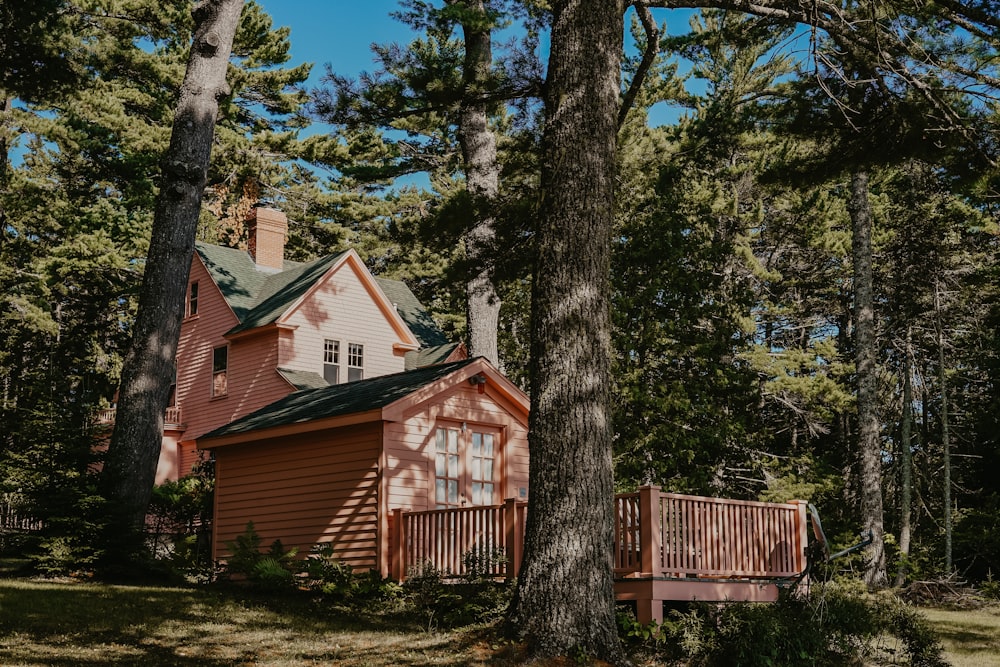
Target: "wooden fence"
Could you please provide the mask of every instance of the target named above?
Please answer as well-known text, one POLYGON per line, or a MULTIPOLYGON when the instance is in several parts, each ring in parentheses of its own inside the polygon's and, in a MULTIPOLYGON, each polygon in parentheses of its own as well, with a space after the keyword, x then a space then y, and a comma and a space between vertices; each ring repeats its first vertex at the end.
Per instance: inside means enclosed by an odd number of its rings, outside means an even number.
POLYGON ((431 566, 448 578, 457 578, 471 575, 511 579, 519 569, 523 552, 524 523, 528 503, 508 499, 503 505, 469 507, 413 512, 395 509, 390 520, 392 576, 399 581, 404 580, 413 570, 431 566))
MULTIPOLYGON (((749 580, 760 579, 776 580, 796 577, 806 569, 806 502, 768 503, 662 493, 657 486, 615 496, 614 569, 616 578, 711 579, 749 580)), ((459 577, 471 573, 509 579, 519 571, 522 557, 527 504, 510 499, 503 505, 412 512, 396 509, 391 518, 391 574, 401 582, 413 567, 430 565, 449 576, 459 577)))
POLYGON ((643 487, 638 493, 616 495, 616 533, 615 571, 618 576, 642 575, 667 578, 720 577, 739 579, 769 578, 774 579, 795 577, 806 569, 806 502, 772 503, 661 493, 657 487, 643 487))

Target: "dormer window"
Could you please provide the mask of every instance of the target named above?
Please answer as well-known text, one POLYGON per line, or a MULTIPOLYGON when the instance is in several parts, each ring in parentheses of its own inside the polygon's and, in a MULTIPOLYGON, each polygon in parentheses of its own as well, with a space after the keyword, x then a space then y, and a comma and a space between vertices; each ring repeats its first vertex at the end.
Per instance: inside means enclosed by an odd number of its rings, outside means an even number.
POLYGON ((198 311, 198 288, 199 286, 197 281, 190 283, 188 302, 188 310, 187 314, 189 317, 197 315, 198 311))
POLYGON ((348 343, 348 357, 347 361, 348 369, 348 382, 352 382, 364 379, 364 344, 348 343))
POLYGON ((327 339, 324 342, 324 357, 323 376, 327 383, 332 385, 339 384, 339 341, 335 340, 327 339))

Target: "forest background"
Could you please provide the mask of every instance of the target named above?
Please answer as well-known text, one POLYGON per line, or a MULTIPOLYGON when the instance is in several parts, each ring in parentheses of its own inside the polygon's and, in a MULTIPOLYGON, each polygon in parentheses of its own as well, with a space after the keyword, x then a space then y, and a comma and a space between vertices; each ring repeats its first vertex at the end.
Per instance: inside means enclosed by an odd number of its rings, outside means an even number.
MULTIPOLYGON (((880 494, 889 568, 900 580, 951 573, 981 582, 1000 570, 1000 409, 996 387, 1000 368, 995 104, 987 89, 951 88, 947 123, 906 89, 884 89, 842 49, 823 52, 812 30, 717 10, 652 10, 671 29, 656 36, 655 59, 646 62, 650 37, 634 11, 624 54, 622 96, 635 95, 620 121, 611 278, 615 470, 620 489, 653 482, 673 491, 769 500, 808 499, 819 507, 836 546, 852 544, 865 523, 864 494, 880 494), (858 223, 851 206, 864 173, 870 207, 874 361, 868 389, 858 380, 858 223), (865 425, 859 414, 876 417, 877 479, 863 474, 865 425), (665 103, 683 111, 667 124, 649 123, 649 110, 665 103), (647 71, 640 90, 626 85, 638 71, 647 71)), ((94 416, 114 398, 129 338, 150 234, 160 166, 191 39, 190 2, 138 0, 82 0, 71 4, 46 0, 5 14, 0 129, 0 439, 0 492, 5 506, 45 521, 49 551, 70 550, 83 560, 99 493, 88 468, 93 458, 94 416)), ((495 3, 494 25, 514 26, 496 45, 482 96, 497 145, 497 189, 488 212, 495 233, 484 240, 468 235, 470 223, 486 214, 468 188, 459 127, 464 52, 460 16, 415 0, 399 7, 413 42, 377 48, 370 76, 353 81, 335 74, 310 87, 308 65, 288 65, 291 36, 253 2, 244 9, 219 118, 198 236, 209 243, 245 244, 242 222, 249 207, 264 199, 289 214, 292 257, 302 260, 353 246, 377 275, 405 280, 452 336, 466 338, 469 283, 484 271, 497 294, 497 364, 527 388, 530 304, 538 183, 545 26, 523 3, 495 3)), ((974 61, 978 34, 952 35, 974 61)))

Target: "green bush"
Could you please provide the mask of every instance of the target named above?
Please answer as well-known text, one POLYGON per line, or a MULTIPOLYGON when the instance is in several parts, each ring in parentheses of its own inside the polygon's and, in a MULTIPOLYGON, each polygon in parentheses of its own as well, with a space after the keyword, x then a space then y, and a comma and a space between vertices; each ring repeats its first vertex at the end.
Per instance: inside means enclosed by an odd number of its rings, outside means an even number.
POLYGON ((335 557, 333 544, 328 542, 314 545, 309 556, 304 562, 300 571, 306 578, 305 584, 309 589, 321 592, 325 595, 343 599, 350 599, 358 589, 357 581, 352 568, 335 557))
POLYGON ((508 607, 514 588, 505 582, 498 582, 480 575, 487 569, 479 569, 462 578, 457 579, 427 563, 412 568, 402 586, 405 604, 410 610, 420 615, 429 630, 436 628, 454 628, 476 623, 489 622, 499 619, 508 607))
POLYGON ((719 605, 693 604, 687 612, 672 611, 659 628, 641 626, 627 612, 618 616, 624 640, 669 660, 680 660, 697 667, 759 667, 834 666, 863 663, 886 659, 916 667, 940 667, 945 665, 940 644, 924 619, 913 609, 891 594, 873 596, 836 584, 816 585, 808 598, 784 594, 774 603, 727 603, 719 605), (897 656, 893 647, 900 647, 897 656))
POLYGON ((245 531, 233 541, 225 542, 231 555, 227 562, 227 573, 231 575, 240 575, 253 584, 269 590, 275 590, 292 587, 294 583, 293 564, 298 549, 285 550, 280 540, 275 540, 267 552, 260 551, 261 539, 250 520, 247 524, 245 531))

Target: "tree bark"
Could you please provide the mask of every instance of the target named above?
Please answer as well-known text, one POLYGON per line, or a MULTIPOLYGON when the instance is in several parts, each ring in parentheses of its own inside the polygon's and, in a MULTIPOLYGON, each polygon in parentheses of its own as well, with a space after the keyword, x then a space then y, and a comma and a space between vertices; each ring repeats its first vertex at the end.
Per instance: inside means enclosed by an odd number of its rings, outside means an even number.
POLYGON ((490 29, 484 0, 465 0, 465 5, 480 17, 478 21, 462 20, 465 54, 463 73, 463 97, 459 112, 458 136, 462 151, 466 177, 466 187, 472 203, 472 227, 465 233, 464 241, 470 273, 466 286, 467 303, 466 308, 470 355, 486 357, 495 366, 499 365, 497 335, 498 320, 501 303, 493 278, 493 260, 491 255, 495 250, 495 209, 499 186, 499 171, 495 136, 488 126, 488 111, 485 96, 493 60, 490 29))
POLYGON ((877 399, 876 374, 877 343, 875 330, 872 257, 872 214, 869 196, 869 180, 867 172, 862 170, 852 174, 849 209, 853 230, 852 252, 854 273, 855 325, 854 329, 857 385, 858 447, 860 478, 861 511, 865 531, 871 534, 873 541, 868 550, 869 559, 865 572, 865 584, 872 590, 883 588, 888 583, 884 548, 883 505, 881 478, 881 449, 877 399))
MULTIPOLYGON (((13 99, 4 90, 0 89, 0 195, 5 195, 7 191, 9 178, 9 152, 11 144, 10 126, 10 119, 13 99)), ((6 239, 6 217, 2 199, 0 201, 0 244, 6 239)))
POLYGON ((153 486, 162 437, 163 417, 174 376, 174 362, 197 226, 210 157, 219 99, 230 93, 225 77, 244 0, 205 0, 194 7, 195 28, 193 42, 174 118, 170 143, 162 163, 162 175, 132 341, 122 370, 117 417, 102 476, 102 488, 113 512, 110 535, 136 535, 142 527, 153 486))
POLYGON ((899 539, 900 561, 894 585, 898 588, 904 585, 907 572, 907 560, 910 551, 911 535, 912 481, 912 451, 911 447, 913 414, 912 409, 912 344, 911 333, 908 327, 904 354, 903 375, 903 408, 901 418, 900 457, 901 476, 900 483, 900 534, 899 539))
POLYGON ((944 330, 941 313, 940 288, 936 284, 935 289, 935 309, 939 363, 938 371, 941 400, 941 411, 940 415, 942 442, 943 470, 943 490, 945 575, 951 575, 953 566, 952 555, 953 522, 951 490, 951 463, 948 395, 946 382, 945 361, 945 347, 944 330))
POLYGON ((612 569, 613 519, 613 483, 609 384, 610 354, 609 268, 614 191, 619 72, 624 27, 623 4, 607 0, 563 0, 552 3, 551 48, 545 98, 546 119, 542 144, 541 205, 536 240, 538 251, 533 283, 530 442, 530 500, 524 560, 510 616, 510 627, 535 656, 584 655, 617 663, 625 662, 615 626, 612 569))

